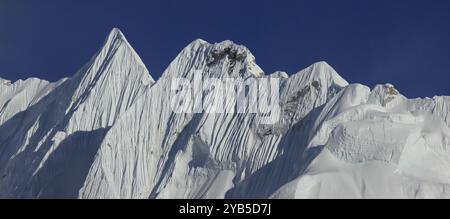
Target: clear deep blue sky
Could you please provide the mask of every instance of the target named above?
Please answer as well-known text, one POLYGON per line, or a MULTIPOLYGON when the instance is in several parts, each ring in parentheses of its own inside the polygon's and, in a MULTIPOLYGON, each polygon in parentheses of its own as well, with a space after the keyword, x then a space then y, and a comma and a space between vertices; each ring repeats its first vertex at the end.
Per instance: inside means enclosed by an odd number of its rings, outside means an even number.
POLYGON ((177 53, 193 40, 199 37, 212 43, 228 39, 247 46, 257 58, 257 63, 268 73, 278 70, 294 73, 317 61, 324 60, 334 67, 350 83, 362 83, 372 87, 376 84, 389 82, 394 84, 402 93, 410 97, 442 95, 450 95, 450 0, 343 0, 277 1, 257 0, 253 1, 233 0, 220 1, 206 0, 117 1, 83 0, 72 1, 64 0, 0 0, 0 77, 15 80, 34 76, 52 81, 72 75, 89 60, 101 46, 106 36, 113 27, 119 27, 146 64, 154 78, 158 78, 177 53))

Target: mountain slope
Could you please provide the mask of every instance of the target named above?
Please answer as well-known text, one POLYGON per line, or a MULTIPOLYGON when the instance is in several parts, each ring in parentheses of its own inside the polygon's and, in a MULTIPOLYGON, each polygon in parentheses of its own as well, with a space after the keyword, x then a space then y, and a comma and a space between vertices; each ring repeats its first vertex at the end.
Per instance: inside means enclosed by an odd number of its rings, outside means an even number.
POLYGON ((35 103, 3 123, 0 127, 0 170, 3 176, 0 182, 0 195, 6 197, 30 197, 65 196, 76 197, 77 191, 83 182, 88 169, 103 137, 118 117, 132 105, 133 101, 154 83, 145 66, 118 29, 114 29, 106 40, 102 49, 72 78, 66 80, 35 103))
MULTIPOLYGON (((448 169, 450 165, 450 97, 407 99, 390 84, 376 86, 373 90, 363 85, 349 84, 327 63, 319 62, 291 76, 281 71, 268 75, 256 64, 255 57, 246 47, 227 41, 211 44, 203 40, 195 40, 182 50, 155 83, 142 61, 118 29, 113 29, 102 49, 74 77, 54 83, 33 79, 26 83, 18 82, 11 84, 1 78, 0 87, 0 197, 46 198, 51 197, 80 198, 328 198, 340 197, 349 198, 397 197, 406 198, 450 198, 450 177, 448 169), (240 79, 250 87, 256 85, 258 80, 279 79, 279 89, 260 91, 271 99, 278 99, 279 120, 274 123, 265 123, 267 116, 264 112, 253 113, 251 104, 238 113, 208 113, 204 111, 176 112, 172 109, 173 93, 172 86, 176 79, 183 78, 195 84, 199 74, 203 79, 212 78, 219 80, 240 79)), ((192 89, 191 97, 208 96, 204 100, 206 106, 220 101, 207 91, 192 89)), ((236 89, 237 94, 252 96, 246 89, 236 89)), ((224 109, 229 110, 231 105, 220 105, 224 109)), ((190 107, 197 104, 186 99, 190 107)))
POLYGON ((371 93, 369 88, 359 85, 351 85, 332 100, 326 104, 319 119, 320 123, 316 122, 319 130, 310 142, 309 147, 314 148, 319 147, 322 151, 308 167, 306 171, 293 181, 279 189, 272 197, 277 198, 406 198, 449 198, 450 184, 450 175, 448 169, 450 165, 450 154, 448 146, 450 145, 450 130, 441 116, 436 110, 411 110, 409 102, 390 85, 378 86, 371 93), (381 93, 395 98, 387 98, 392 100, 399 99, 389 104, 380 103, 379 98, 381 93))

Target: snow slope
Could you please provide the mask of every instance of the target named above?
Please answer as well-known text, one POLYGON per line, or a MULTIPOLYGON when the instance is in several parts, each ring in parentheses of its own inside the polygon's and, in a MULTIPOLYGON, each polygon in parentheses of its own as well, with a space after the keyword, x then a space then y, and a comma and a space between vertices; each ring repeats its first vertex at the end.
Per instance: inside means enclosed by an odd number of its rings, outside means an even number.
MULTIPOLYGON (((7 197, 76 197, 79 188, 84 181, 84 177, 103 137, 119 116, 127 110, 139 96, 154 83, 145 66, 118 29, 114 29, 106 41, 103 47, 73 78, 67 79, 60 83, 52 91, 45 95, 37 95, 40 99, 28 96, 19 92, 12 95, 5 95, 7 102, 4 106, 12 108, 5 112, 18 112, 0 126, 0 170, 2 177, 0 184, 0 196, 7 197), (16 98, 15 102, 28 105, 27 109, 22 109, 20 104, 15 107, 12 102, 8 100, 9 96, 16 98)), ((25 91, 33 92, 33 87, 28 87, 25 91)), ((37 89, 41 89, 38 82, 34 82, 37 89)), ((10 113, 1 116, 11 116, 10 113)))
MULTIPOLYGON (((142 61, 118 29, 113 29, 100 50, 83 68, 72 77, 52 83, 37 79, 30 79, 13 83, 0 78, 0 197, 21 198, 46 198, 53 197, 76 198, 450 198, 450 97, 435 97, 431 99, 406 99, 392 84, 379 85, 372 89, 360 84, 348 84, 328 63, 320 62, 290 76, 284 72, 276 72, 268 75, 258 66, 252 53, 244 46, 228 41, 212 44, 200 39, 194 41, 181 51, 158 80, 154 81, 142 61), (242 78, 251 85, 255 78, 279 78, 280 121, 270 125, 261 123, 264 115, 251 113, 249 105, 242 114, 210 113, 175 113, 170 107, 172 79, 183 77, 193 82, 197 71, 205 78, 242 78)), ((195 90, 193 96, 203 94, 195 90)), ((273 98, 275 94, 265 91, 273 98)))

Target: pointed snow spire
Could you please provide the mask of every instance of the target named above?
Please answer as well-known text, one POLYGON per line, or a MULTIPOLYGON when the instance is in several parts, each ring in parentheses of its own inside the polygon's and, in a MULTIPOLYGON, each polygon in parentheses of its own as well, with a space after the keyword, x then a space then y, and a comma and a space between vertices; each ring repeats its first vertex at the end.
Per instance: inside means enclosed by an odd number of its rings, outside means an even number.
MULTIPOLYGON (((133 58, 141 65, 145 68, 147 69, 144 63, 140 57, 133 48, 128 41, 125 36, 119 28, 115 27, 111 30, 111 31, 106 40, 102 49, 102 51, 104 50, 111 51, 111 49, 118 49, 118 47, 123 46, 132 53, 132 58, 133 58)), ((153 82, 154 82, 154 80, 151 76, 150 74, 149 74, 153 82)))
POLYGON ((105 41, 103 46, 84 67, 70 80, 69 85, 73 91, 73 95, 68 96, 70 105, 69 109, 76 113, 79 105, 91 106, 95 106, 98 115, 108 115, 108 117, 95 120, 90 120, 85 122, 87 127, 106 127, 112 125, 116 118, 130 106, 148 87, 153 85, 154 81, 149 72, 139 57, 118 28, 113 28, 105 41))
POLYGON ((119 28, 115 27, 111 30, 111 31, 109 36, 112 37, 110 36, 115 36, 125 39, 124 35, 123 34, 120 30, 119 28))
POLYGON ((148 83, 154 83, 154 79, 152 78, 145 65, 139 56, 133 48, 129 43, 123 33, 117 28, 113 28, 106 39, 101 49, 94 55, 90 61, 75 77, 79 75, 84 78, 88 78, 89 81, 93 79, 101 74, 107 73, 109 68, 113 65, 117 68, 115 73, 125 74, 130 73, 124 70, 127 69, 132 69, 137 70, 142 73, 144 78, 148 78, 148 83))
POLYGON ((119 28, 115 27, 114 27, 109 34, 103 45, 102 50, 105 49, 110 49, 111 47, 123 45, 127 47, 133 51, 137 59, 142 62, 142 61, 135 51, 119 28))
POLYGON ((93 91, 109 92, 111 95, 120 96, 122 93, 114 93, 124 91, 139 95, 145 87, 151 86, 155 82, 149 72, 140 58, 128 42, 123 34, 118 28, 113 28, 102 47, 91 59, 71 80, 70 84, 75 91, 72 99, 78 99, 81 97, 86 96, 93 91))

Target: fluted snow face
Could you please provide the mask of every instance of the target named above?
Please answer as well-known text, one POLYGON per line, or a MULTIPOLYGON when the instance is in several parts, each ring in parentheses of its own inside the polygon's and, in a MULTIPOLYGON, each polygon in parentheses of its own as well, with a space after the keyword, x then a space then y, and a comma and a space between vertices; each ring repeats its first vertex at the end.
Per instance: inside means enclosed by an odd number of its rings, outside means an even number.
MULTIPOLYGON (((114 29, 99 52, 72 78, 53 83, 37 80, 13 83, 0 79, 0 197, 129 198, 318 198, 351 197, 357 198, 386 197, 418 198, 429 197, 449 197, 450 136, 449 127, 450 98, 446 97, 409 100, 403 96, 390 84, 376 86, 373 90, 363 85, 355 84, 350 85, 327 63, 319 62, 291 76, 283 72, 267 74, 256 64, 255 58, 247 48, 229 41, 212 44, 202 40, 194 40, 174 59, 158 81, 154 81, 141 60, 118 29, 114 29), (249 106, 241 113, 176 113, 171 106, 173 80, 182 77, 193 83, 198 72, 204 78, 240 78, 251 85, 257 79, 279 78, 279 119, 273 123, 261 123, 262 113, 252 113, 249 106)), ((203 90, 193 90, 192 96, 205 95, 203 90)))
POLYGON ((51 84, 35 79, 30 79, 24 82, 17 82, 12 85, 2 85, 2 90, 11 91, 11 94, 2 92, 2 99, 3 109, 0 118, 9 118, 0 125, 0 146, 2 150, 0 157, 0 171, 3 175, 0 181, 0 197, 76 197, 103 138, 107 131, 114 123, 154 82, 144 65, 118 29, 114 29, 105 42, 103 48, 74 77, 51 84))

